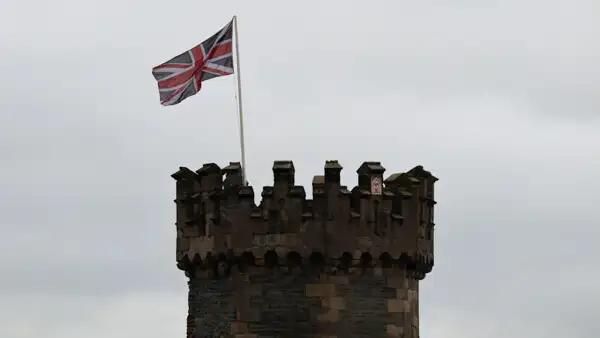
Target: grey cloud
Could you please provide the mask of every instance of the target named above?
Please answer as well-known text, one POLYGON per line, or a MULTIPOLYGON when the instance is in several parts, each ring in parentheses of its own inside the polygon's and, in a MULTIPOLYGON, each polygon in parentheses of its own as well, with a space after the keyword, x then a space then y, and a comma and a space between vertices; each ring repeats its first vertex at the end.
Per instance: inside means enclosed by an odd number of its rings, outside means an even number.
POLYGON ((548 2, 523 1, 475 2, 364 5, 330 2, 314 5, 267 3, 264 8, 244 3, 212 5, 210 14, 197 2, 173 19, 165 15, 164 4, 142 2, 82 1, 68 5, 71 15, 42 3, 21 1, 0 14, 1 67, 5 80, 0 82, 0 188, 0 297, 11 305, 0 305, 0 337, 68 337, 81 336, 150 337, 182 335, 185 316, 185 278, 174 265, 173 183, 169 176, 180 164, 195 168, 208 161, 224 164, 239 157, 232 78, 212 79, 199 94, 176 107, 161 108, 149 68, 214 32, 235 10, 240 17, 249 178, 253 186, 269 185, 272 160, 294 159, 299 183, 307 186, 326 160, 336 158, 344 165, 343 180, 350 186, 356 181, 355 170, 363 160, 381 160, 390 173, 422 163, 440 177, 436 237, 436 268, 422 285, 422 325, 423 337, 594 337, 600 328, 592 316, 600 306, 594 262, 600 253, 595 243, 599 221, 594 202, 600 200, 597 152, 600 147, 599 127, 595 120, 600 107, 597 58, 599 26, 592 20, 600 9, 594 1, 548 2), (289 125, 286 131, 269 125, 289 125), (34 3, 39 11, 27 10, 34 3))

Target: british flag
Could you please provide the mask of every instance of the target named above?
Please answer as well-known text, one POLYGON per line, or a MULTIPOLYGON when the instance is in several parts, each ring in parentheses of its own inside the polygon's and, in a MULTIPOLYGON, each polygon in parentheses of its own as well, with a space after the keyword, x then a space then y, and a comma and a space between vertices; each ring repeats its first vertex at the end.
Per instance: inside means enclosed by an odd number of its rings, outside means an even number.
POLYGON ((197 93, 201 88, 201 82, 217 77, 229 75, 234 73, 233 64, 232 44, 233 28, 233 19, 221 30, 200 44, 162 64, 153 68, 152 73, 158 83, 161 104, 165 106, 178 104, 185 99, 197 93))

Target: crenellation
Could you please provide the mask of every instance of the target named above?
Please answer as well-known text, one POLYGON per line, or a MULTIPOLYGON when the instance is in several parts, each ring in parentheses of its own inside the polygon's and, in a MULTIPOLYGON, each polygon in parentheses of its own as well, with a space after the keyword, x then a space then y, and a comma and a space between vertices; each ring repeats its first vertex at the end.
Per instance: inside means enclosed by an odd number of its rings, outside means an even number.
POLYGON ((403 177, 404 173, 394 173, 384 180, 384 183, 388 191, 393 194, 392 201, 392 205, 391 216, 392 220, 395 224, 396 229, 403 224, 406 217, 406 213, 410 199, 412 195, 407 189, 402 186, 401 182, 404 178, 403 177))
POLYGON ((260 202, 256 205, 254 187, 243 185, 242 168, 240 162, 231 162, 222 169, 215 163, 207 163, 195 172, 182 166, 172 176, 176 181, 177 238, 176 245, 177 265, 190 279, 190 316, 188 320, 188 337, 218 336, 231 337, 242 335, 258 337, 276 336, 311 337, 322 335, 350 337, 418 337, 418 282, 433 268, 434 186, 437 179, 420 165, 404 173, 395 173, 384 179, 385 168, 378 162, 364 162, 357 170, 358 184, 350 190, 341 181, 342 166, 336 161, 326 161, 323 174, 312 177, 312 198, 307 198, 305 188, 295 185, 295 169, 292 161, 275 161, 273 165, 273 185, 262 187, 260 202), (204 316, 203 307, 222 314, 221 319, 204 316), (222 320, 221 324, 211 327, 210 320, 222 320), (285 304, 286 297, 294 304, 293 309, 285 304), (277 318, 287 318, 288 322, 276 323, 277 318), (222 302, 207 293, 219 294, 222 302), (221 304, 229 304, 225 310, 221 304))
POLYGON ((208 192, 216 190, 221 190, 223 186, 223 179, 221 169, 217 164, 213 163, 205 163, 201 168, 196 171, 200 181, 200 190, 204 192, 208 192))
POLYGON ((240 199, 249 199, 251 198, 253 202, 254 200, 255 195, 254 191, 254 188, 251 186, 242 186, 239 191, 238 194, 240 197, 240 199))
POLYGON ((324 184, 327 186, 334 186, 339 189, 340 184, 341 180, 341 170, 344 168, 335 160, 326 161, 324 168, 324 184))
POLYGON ((241 204, 240 190, 244 187, 241 166, 240 162, 230 162, 230 164, 221 170, 223 175, 225 175, 223 182, 223 193, 225 197, 224 200, 225 204, 229 207, 234 207, 237 205, 241 204))
POLYGON ((181 227, 187 220, 187 213, 188 207, 186 204, 193 193, 195 183, 197 180, 196 174, 187 168, 185 167, 180 167, 178 171, 170 176, 176 180, 176 197, 174 201, 177 206, 177 219, 176 224, 181 227))
POLYGON ((253 187, 249 186, 241 186, 238 191, 237 198, 231 200, 240 202, 236 206, 235 204, 227 206, 233 209, 238 209, 238 212, 242 215, 250 215, 250 218, 252 218, 252 211, 257 207, 255 203, 255 196, 253 187))
POLYGON ((285 199, 288 193, 294 185, 295 179, 295 169, 292 161, 275 161, 273 165, 273 176, 274 180, 273 189, 274 196, 272 197, 278 200, 285 199))
MULTIPOLYGON (((419 261, 419 256, 426 256, 432 251, 433 213, 433 183, 438 180, 419 165, 406 173, 395 173, 383 181, 384 167, 378 162, 364 162, 357 171, 359 184, 350 191, 340 183, 341 165, 336 161, 327 161, 324 168, 325 174, 313 177, 313 199, 307 199, 304 187, 294 185, 294 167, 292 161, 276 161, 273 166, 274 185, 263 187, 260 204, 255 206, 253 187, 242 186, 241 165, 237 162, 232 162, 221 170, 217 164, 207 163, 195 173, 184 167, 171 176, 177 180, 177 222, 181 236, 187 237, 218 235, 222 237, 235 233, 258 234, 299 234, 311 243, 318 242, 330 253, 336 255, 356 251, 357 240, 374 253, 390 252, 397 258, 402 253, 419 261)), ((244 241, 234 240, 234 248, 219 243, 220 248, 242 252, 244 248, 235 247, 244 241)), ((186 246, 178 245, 178 251, 186 246)))

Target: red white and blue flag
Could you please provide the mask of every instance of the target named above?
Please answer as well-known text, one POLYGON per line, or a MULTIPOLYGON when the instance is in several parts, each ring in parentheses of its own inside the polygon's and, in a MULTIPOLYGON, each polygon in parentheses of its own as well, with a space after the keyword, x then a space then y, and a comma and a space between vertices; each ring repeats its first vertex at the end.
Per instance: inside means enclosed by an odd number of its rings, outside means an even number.
POLYGON ((221 30, 200 44, 162 64, 153 68, 152 73, 158 83, 158 87, 160 96, 160 103, 165 106, 174 105, 195 94, 201 89, 202 82, 216 77, 229 75, 234 73, 233 64, 232 44, 233 30, 233 19, 221 30))

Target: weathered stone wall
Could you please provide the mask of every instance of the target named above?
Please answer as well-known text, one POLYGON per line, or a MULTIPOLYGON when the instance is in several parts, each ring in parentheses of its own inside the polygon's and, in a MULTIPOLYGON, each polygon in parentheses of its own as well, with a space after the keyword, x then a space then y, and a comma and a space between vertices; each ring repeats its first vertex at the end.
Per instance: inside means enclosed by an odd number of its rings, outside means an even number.
POLYGON ((392 337, 419 338, 418 284, 433 268, 434 184, 438 179, 419 165, 405 173, 396 173, 383 180, 384 168, 377 162, 365 162, 357 171, 359 184, 350 191, 340 183, 341 166, 335 161, 327 161, 324 174, 313 178, 313 198, 308 200, 303 187, 294 185, 294 167, 290 161, 276 161, 273 167, 274 184, 263 188, 260 205, 255 204, 253 187, 242 186, 241 169, 237 162, 222 169, 215 164, 207 164, 195 172, 183 167, 172 176, 177 180, 176 264, 189 278, 189 312, 187 320, 187 338, 215 337, 219 338, 318 337, 323 338, 392 337))
POLYGON ((407 276, 406 270, 373 268, 357 270, 354 274, 327 274, 298 269, 292 271, 254 267, 243 273, 232 271, 230 276, 218 279, 202 277, 191 277, 189 284, 188 338, 213 337, 273 337, 303 338, 308 337, 352 338, 367 337, 401 337, 418 338, 418 280, 407 276))

